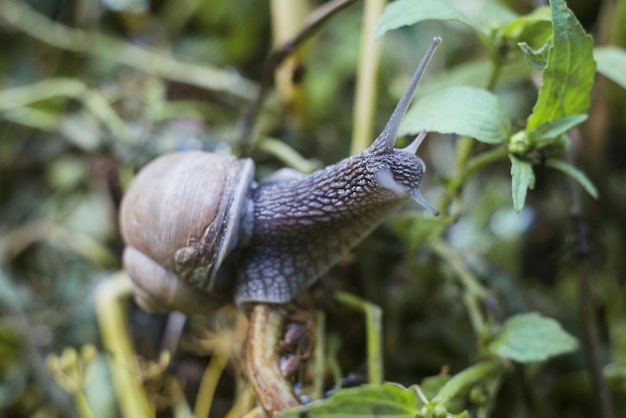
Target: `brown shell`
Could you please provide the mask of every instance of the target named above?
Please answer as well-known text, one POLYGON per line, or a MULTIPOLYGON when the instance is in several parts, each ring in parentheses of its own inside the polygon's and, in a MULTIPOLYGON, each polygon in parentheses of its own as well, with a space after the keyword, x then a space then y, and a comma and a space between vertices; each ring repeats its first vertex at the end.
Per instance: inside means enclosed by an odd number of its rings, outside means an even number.
MULTIPOLYGON (((151 162, 139 172, 122 200, 120 211, 120 225, 122 236, 127 246, 137 250, 167 270, 175 274, 194 287, 207 291, 214 291, 216 273, 226 257, 237 245, 240 232, 240 221, 249 202, 248 193, 255 165, 251 160, 204 152, 192 151, 165 155, 151 162)), ((133 278, 134 282, 152 280, 148 277, 133 278)), ((149 288, 149 284, 143 283, 144 288, 149 288)))

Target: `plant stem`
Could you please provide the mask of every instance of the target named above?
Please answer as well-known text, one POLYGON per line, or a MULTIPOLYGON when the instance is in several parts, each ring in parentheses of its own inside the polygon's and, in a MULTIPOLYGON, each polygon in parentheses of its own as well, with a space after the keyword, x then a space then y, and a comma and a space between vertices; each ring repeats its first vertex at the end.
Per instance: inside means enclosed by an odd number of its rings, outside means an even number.
MULTIPOLYGON (((296 77, 297 71, 303 67, 304 48, 297 48, 276 67, 273 75, 274 87, 280 98, 289 110, 290 115, 297 120, 298 125, 302 125, 306 119, 306 111, 303 105, 303 83, 296 77)), ((270 0, 272 39, 274 47, 280 46, 297 36, 312 6, 308 0, 270 0)))
POLYGON ((311 160, 305 158, 294 149, 284 142, 271 138, 264 138, 258 143, 258 148, 266 152, 279 160, 287 166, 292 168, 302 173, 310 173, 319 168, 317 163, 311 160))
POLYGON ((314 10, 307 18, 301 30, 297 35, 274 50, 269 56, 265 66, 260 84, 250 109, 243 118, 241 125, 241 131, 237 141, 237 146, 241 154, 245 156, 249 154, 252 140, 252 132, 257 118, 268 91, 275 70, 284 60, 304 43, 320 30, 324 23, 342 10, 354 3, 358 0, 331 0, 314 10))
POLYGON ((508 149, 504 146, 495 148, 481 154, 475 157, 468 162, 460 176, 461 178, 461 182, 465 182, 472 175, 484 167, 495 162, 505 159, 508 155, 508 149))
POLYGON ((493 90, 501 72, 503 65, 502 66, 503 62, 500 58, 496 58, 492 60, 493 64, 492 70, 489 79, 485 88, 490 91, 492 91, 493 90))
POLYGON ((367 148, 373 139, 373 132, 375 117, 377 76, 379 67, 381 41, 373 37, 374 29, 387 1, 383 0, 364 0, 363 23, 361 34, 360 57, 357 76, 357 85, 355 93, 353 120, 353 131, 351 143, 351 155, 367 148))
POLYGON ((368 381, 372 384, 381 384, 383 380, 382 347, 382 310, 379 306, 346 292, 336 291, 335 296, 337 301, 353 309, 363 311, 366 318, 367 340, 367 351, 368 381))
POLYGON ((282 411, 300 404, 296 397, 290 384, 280 370, 278 348, 286 317, 284 310, 280 305, 264 304, 255 304, 249 310, 249 325, 246 345, 245 368, 250 381, 255 391, 258 401, 267 415, 272 418, 282 411))
POLYGON ((209 363, 204 372, 197 392, 198 396, 194 408, 194 418, 205 418, 209 416, 216 388, 225 366, 227 362, 227 359, 222 353, 214 352, 209 363))
POLYGON ((489 295, 488 291, 482 286, 477 278, 467 269, 463 260, 447 245, 441 241, 435 241, 432 245, 433 250, 456 272, 459 277, 459 279, 468 292, 482 298, 488 297, 489 295))
POLYGON ((96 311, 103 343, 109 363, 122 414, 125 418, 144 417, 154 417, 154 412, 149 404, 147 396, 142 384, 140 371, 137 363, 129 334, 127 330, 126 302, 132 293, 132 282, 126 273, 119 272, 99 285, 95 293, 96 311))
POLYGON ((479 380, 490 376, 501 370, 501 366, 497 359, 491 359, 476 364, 466 369, 452 377, 439 391, 437 395, 433 398, 431 402, 434 403, 444 404, 448 402, 457 394, 479 380))
POLYGON ((470 155, 473 147, 474 139, 466 136, 458 138, 457 149, 457 153, 455 159, 455 163, 457 172, 460 172, 470 155))
POLYGON ((314 367, 312 389, 312 396, 314 400, 322 399, 323 395, 325 373, 326 367, 325 361, 326 339, 326 329, 325 324, 326 316, 323 310, 318 310, 316 313, 316 321, 315 319, 316 329, 315 333, 316 337, 313 357, 314 367))
MULTIPOLYGON (((457 169, 456 174, 452 177, 448 183, 447 190, 443 197, 439 207, 443 208, 447 208, 454 199, 457 199, 459 190, 464 183, 475 173, 487 165, 506 158, 509 150, 505 147, 499 147, 483 153, 475 157, 468 162, 467 161, 472 144, 472 139, 467 137, 463 137, 459 139, 457 151, 456 165, 457 169)), ((455 217, 450 217, 450 221, 454 221, 455 217)))
MULTIPOLYGON (((465 164, 471 153, 474 139, 467 137, 460 137, 457 144, 455 162, 455 174, 450 180, 447 187, 446 193, 444 193, 439 206, 443 212, 449 214, 449 207, 452 202, 458 198, 458 192, 463 182, 462 176, 465 164)), ((450 219, 453 220, 454 216, 450 219)))
POLYGON ((254 394, 253 389, 249 386, 241 392, 237 398, 235 403, 229 411, 224 418, 266 418, 260 407, 257 407, 252 410, 251 411, 254 400, 254 394))
POLYGON ((431 248, 457 275, 459 280, 465 289, 464 303, 465 303, 469 317, 475 332, 477 336, 483 328, 485 322, 480 305, 480 300, 488 297, 489 293, 480 283, 478 279, 467 269, 463 260, 447 245, 443 241, 439 240, 432 243, 431 248))
POLYGON ((96 418, 96 417, 91 409, 83 392, 81 388, 73 394, 73 399, 77 409, 79 413, 82 418, 96 418))

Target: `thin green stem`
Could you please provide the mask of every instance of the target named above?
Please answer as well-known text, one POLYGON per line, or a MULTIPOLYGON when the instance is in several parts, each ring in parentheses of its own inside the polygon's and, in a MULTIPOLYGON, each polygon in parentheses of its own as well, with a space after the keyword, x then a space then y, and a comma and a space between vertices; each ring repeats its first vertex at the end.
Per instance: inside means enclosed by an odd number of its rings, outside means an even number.
POLYGON ((326 337, 326 346, 325 350, 326 354, 326 363, 329 370, 333 379, 333 386, 337 388, 341 387, 342 383, 342 378, 343 374, 338 359, 338 354, 341 344, 341 343, 337 334, 331 334, 326 337))
POLYGON ((459 280, 465 289, 465 293, 464 300, 469 317, 475 332, 478 335, 483 328, 485 321, 482 313, 480 301, 488 297, 489 293, 480 283, 478 279, 467 269, 463 260, 448 246, 442 240, 431 243, 431 247, 436 254, 443 259, 446 264, 455 272, 459 280))
MULTIPOLYGON (((458 199, 459 191, 462 185, 474 174, 487 165, 503 159, 507 157, 508 151, 506 147, 499 147, 486 152, 479 155, 467 162, 473 139, 466 137, 461 137, 457 149, 457 157, 456 161, 457 173, 449 180, 446 192, 443 197, 439 207, 444 208, 446 210, 452 201, 458 199)), ((453 221, 456 217, 451 217, 450 220, 453 221)))
POLYGON ((136 417, 154 417, 154 412, 150 406, 147 396, 142 384, 141 375, 132 345, 130 336, 127 330, 126 303, 132 292, 132 282, 126 273, 120 272, 103 282, 97 289, 95 295, 97 317, 99 324, 103 345, 106 351, 123 418, 136 417))
POLYGON ((508 156, 508 149, 504 146, 495 148, 481 154, 475 157, 468 162, 460 176, 461 182, 465 182, 474 174, 484 167, 488 165, 504 159, 508 156))
POLYGON ((460 281, 468 292, 482 298, 488 297, 489 293, 480 283, 478 279, 467 269, 463 260, 447 245, 442 241, 437 241, 432 244, 433 249, 457 274, 460 281))
POLYGON ((478 363, 466 369, 452 377, 440 390, 436 396, 432 399, 432 403, 444 404, 448 402, 456 395, 481 379, 491 376, 499 372, 503 369, 497 359, 492 359, 478 363))
POLYGON ((494 58, 492 62, 493 62, 493 67, 489 78, 486 87, 487 90, 491 91, 493 90, 502 70, 503 64, 502 60, 498 58, 494 58))
POLYGON ((209 416, 217 385, 227 362, 227 358, 222 353, 214 352, 210 361, 203 374, 198 390, 198 394, 194 408, 194 412, 193 416, 196 418, 205 418, 209 416))
POLYGON ((471 153, 474 143, 474 139, 466 136, 458 138, 457 149, 457 153, 455 159, 455 163, 457 172, 459 172, 465 164, 471 153))
MULTIPOLYGON (((169 396, 171 400, 171 408, 172 414, 174 418, 194 418, 194 416, 189 405, 186 398, 182 387, 178 380, 172 379, 167 387, 167 391, 169 396)), ((205 416, 208 418, 208 415, 205 416)))
POLYGON ((376 82, 379 66, 381 41, 373 37, 374 29, 387 1, 383 0, 366 0, 364 5, 363 18, 363 25, 361 35, 360 58, 357 76, 357 84, 354 103, 353 130, 351 145, 351 155, 367 148, 373 139, 374 117, 376 102, 376 82))
POLYGON ((288 166, 302 173, 308 173, 312 172, 317 168, 319 168, 317 163, 306 159, 293 148, 284 142, 271 138, 263 138, 258 145, 259 149, 264 151, 275 157, 288 166))
POLYGON ((463 297, 463 301, 468 314, 468 316, 476 335, 478 336, 483 328, 485 321, 483 317, 482 310, 478 299, 473 295, 469 293, 465 293, 463 297))
POLYGON ((367 337, 367 353, 368 379, 369 383, 376 384, 381 384, 383 380, 382 347, 382 309, 378 306, 374 304, 349 293, 338 291, 335 295, 337 301, 353 309, 363 311, 366 317, 367 337))
POLYGON ((314 354, 313 353, 314 368, 312 390, 312 395, 313 399, 321 399, 323 396, 323 391, 326 366, 325 364, 326 332, 325 322, 326 318, 324 311, 318 310, 316 313, 316 330, 315 332, 316 336, 314 354))
POLYGON ((12 109, 26 106, 36 102, 57 97, 68 97, 77 98, 87 90, 87 87, 81 82, 77 80, 65 78, 53 78, 24 86, 7 89, 0 92, 0 111, 6 111, 12 109))
POLYGON ((467 137, 460 137, 457 144, 455 162, 455 173, 448 183, 446 191, 443 195, 439 206, 444 212, 449 214, 449 207, 452 202, 458 199, 458 192, 462 184, 462 177, 461 177, 465 164, 471 153, 474 139, 467 137))
POLYGON ((56 115, 48 112, 30 108, 18 108, 3 112, 2 117, 6 120, 18 124, 43 131, 55 131, 59 126, 62 120, 62 115, 56 115))
POLYGON ((81 388, 73 394, 73 399, 77 409, 79 413, 82 418, 96 418, 96 417, 89 405, 85 396, 81 388))

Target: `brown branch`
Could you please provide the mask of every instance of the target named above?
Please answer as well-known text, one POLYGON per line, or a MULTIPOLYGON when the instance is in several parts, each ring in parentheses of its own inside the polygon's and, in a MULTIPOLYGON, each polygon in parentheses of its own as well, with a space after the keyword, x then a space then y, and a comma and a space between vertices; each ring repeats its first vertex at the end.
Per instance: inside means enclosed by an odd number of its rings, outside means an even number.
POLYGON ((240 154, 244 156, 249 154, 251 142, 250 136, 262 105, 270 87, 275 69, 289 56, 293 53, 305 42, 318 32, 325 22, 341 11, 357 1, 358 0, 334 0, 321 6, 312 12, 307 18, 301 31, 292 39, 272 51, 267 60, 257 95, 250 109, 243 119, 241 131, 237 144, 240 154))
POLYGON ((290 385, 279 369, 280 357, 278 353, 278 346, 283 330, 285 319, 284 308, 276 305, 258 304, 251 308, 249 318, 249 327, 246 345, 245 367, 260 404, 267 415, 272 418, 282 411, 300 405, 290 385))

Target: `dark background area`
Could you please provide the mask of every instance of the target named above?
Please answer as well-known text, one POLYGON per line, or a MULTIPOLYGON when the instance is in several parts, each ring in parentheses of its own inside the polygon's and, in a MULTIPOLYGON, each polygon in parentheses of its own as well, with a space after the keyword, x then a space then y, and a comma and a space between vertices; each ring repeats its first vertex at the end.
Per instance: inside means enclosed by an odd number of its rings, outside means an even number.
MULTIPOLYGON (((272 22, 267 1, 34 0, 6 3, 0 10, 0 261, 0 416, 47 417, 77 415, 71 395, 59 387, 44 359, 49 353, 61 357, 64 349, 94 344, 96 349, 85 388, 86 397, 99 418, 119 415, 97 327, 93 293, 99 284, 120 269, 121 241, 116 223, 119 200, 134 171, 159 154, 184 149, 235 151, 243 115, 249 110, 272 43, 272 22), (188 66, 179 74, 165 67, 147 72, 109 57, 116 47, 108 39, 140 46, 188 66), (97 42, 78 43, 80 35, 65 45, 35 19, 13 17, 25 5, 47 21, 97 36, 97 42), (213 68, 235 81, 221 92, 187 80, 199 68, 213 68), (15 94, 16 87, 31 88, 15 94)), ((509 162, 490 165, 463 186, 459 219, 444 233, 445 241, 463 257, 469 269, 495 294, 491 305, 483 307, 495 323, 519 312, 538 311, 559 321, 567 331, 581 338, 580 274, 588 274, 599 335, 601 364, 618 413, 626 414, 626 187, 626 93, 618 86, 598 74, 589 117, 572 143, 575 159, 601 192, 598 201, 584 195, 582 224, 590 231, 581 248, 577 223, 570 218, 571 198, 568 179, 553 170, 538 168, 536 186, 519 216, 511 206, 509 162)), ((446 368, 455 374, 474 362, 479 352, 463 302, 463 291, 446 264, 405 227, 417 209, 409 205, 379 228, 334 269, 312 292, 327 310, 328 338, 335 345, 347 386, 364 381, 364 329, 363 317, 326 300, 330 288, 347 290, 382 306, 384 313, 385 380, 409 386, 446 368)), ((362 7, 359 2, 329 20, 302 52, 300 103, 287 103, 272 89, 257 122, 258 137, 279 139, 320 167, 338 161, 349 153, 362 7)), ((538 417, 595 417, 594 396, 581 350, 538 365, 512 365, 499 393, 493 416, 538 417)), ((455 23, 429 22, 385 34, 383 40, 375 131, 381 129, 432 35, 441 34, 445 41, 422 83, 424 89, 458 65, 481 57, 486 52, 465 27, 455 23)), ((163 416, 170 415, 165 382, 177 378, 192 404, 215 341, 241 336, 230 309, 214 318, 191 318, 185 325, 179 349, 164 372, 150 384, 163 416)), ((597 45, 610 43, 626 47, 626 17, 624 1, 567 1, 597 45)), ((422 190, 435 203, 453 166, 455 138, 431 134, 420 154, 429 168, 422 190)), ((168 321, 167 316, 147 314, 129 303, 130 328, 138 356, 156 361, 168 321)), ((537 90, 527 79, 495 88, 513 116, 522 122, 533 105, 537 90)), ((215 397, 212 417, 224 416, 234 401, 236 384, 242 382, 238 367, 228 365, 215 397)), ((258 145, 251 150, 259 179, 285 164, 275 154, 258 145)), ((521 15, 533 9, 534 1, 507 1, 521 15)))

